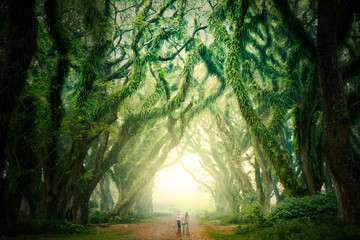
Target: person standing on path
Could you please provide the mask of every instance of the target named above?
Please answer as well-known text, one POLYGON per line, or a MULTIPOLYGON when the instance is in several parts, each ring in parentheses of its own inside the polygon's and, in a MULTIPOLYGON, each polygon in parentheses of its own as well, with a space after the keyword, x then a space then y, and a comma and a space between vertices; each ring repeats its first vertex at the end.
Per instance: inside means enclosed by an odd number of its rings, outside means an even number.
POLYGON ((176 217, 178 229, 178 232, 182 231, 181 230, 181 213, 182 212, 178 211, 176 217))
POLYGON ((188 212, 186 212, 185 217, 185 223, 187 227, 189 224, 189 216, 188 212))

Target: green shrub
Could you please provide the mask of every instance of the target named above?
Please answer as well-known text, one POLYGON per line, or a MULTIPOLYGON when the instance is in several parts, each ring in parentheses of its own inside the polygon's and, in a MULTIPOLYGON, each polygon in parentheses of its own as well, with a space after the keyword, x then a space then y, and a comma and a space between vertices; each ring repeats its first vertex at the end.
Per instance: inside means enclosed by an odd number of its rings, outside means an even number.
POLYGON ((89 201, 88 208, 91 213, 94 209, 95 210, 99 208, 99 206, 97 202, 92 200, 93 201, 89 201))
MULTIPOLYGON (((131 212, 126 216, 116 216, 112 218, 110 218, 109 223, 112 224, 132 223, 139 222, 162 216, 166 216, 173 215, 170 213, 163 213, 155 212, 151 213, 135 212, 131 212)), ((89 222, 93 224, 106 223, 105 218, 107 214, 107 212, 95 210, 90 213, 89 214, 89 222)))
POLYGON ((331 193, 326 195, 322 194, 311 196, 307 196, 299 198, 287 198, 276 207, 267 217, 267 221, 274 222, 280 219, 285 220, 296 219, 308 221, 313 221, 321 219, 325 215, 335 216, 337 213, 337 203, 335 194, 331 193))
POLYGON ((201 220, 207 221, 213 224, 218 225, 224 225, 241 224, 248 223, 250 220, 247 213, 221 213, 209 211, 205 211, 201 213, 199 213, 195 216, 201 220))
POLYGON ((332 221, 322 222, 324 223, 316 222, 312 222, 297 220, 287 220, 289 221, 279 220, 274 222, 272 226, 267 228, 257 229, 256 233, 253 239, 260 239, 265 240, 269 239, 274 240, 356 240, 360 239, 360 231, 357 227, 353 226, 345 225, 337 223, 333 218, 332 221))
POLYGON ((154 217, 163 215, 165 214, 157 213, 151 213, 135 212, 131 212, 126 216, 116 216, 112 218, 110 218, 109 223, 112 224, 132 223, 140 222, 148 220, 154 218, 154 217))
POLYGON ((106 222, 104 218, 107 214, 107 212, 95 210, 95 211, 90 212, 89 215, 89 222, 95 224, 104 223, 106 222))
MULTIPOLYGON (((333 193, 326 195, 320 194, 313 196, 307 196, 299 198, 287 198, 281 203, 265 218, 260 206, 254 206, 248 210, 247 216, 248 220, 246 226, 239 226, 234 230, 236 234, 242 234, 250 232, 254 232, 267 227, 271 226, 270 232, 274 234, 271 239, 282 239, 286 236, 291 239, 290 235, 298 233, 302 231, 302 227, 307 224, 306 221, 310 224, 321 221, 327 216, 332 217, 331 220, 337 213, 337 204, 335 194, 333 193)), ((270 233, 265 233, 264 236, 270 236, 270 233)))

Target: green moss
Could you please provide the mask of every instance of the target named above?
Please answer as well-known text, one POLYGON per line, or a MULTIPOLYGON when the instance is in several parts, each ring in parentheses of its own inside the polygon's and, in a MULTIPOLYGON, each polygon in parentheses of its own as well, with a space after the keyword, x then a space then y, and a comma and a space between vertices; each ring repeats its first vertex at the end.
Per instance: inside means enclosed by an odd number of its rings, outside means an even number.
MULTIPOLYGON (((299 192, 299 185, 295 178, 285 153, 281 149, 274 133, 267 128, 261 120, 257 113, 254 110, 246 87, 243 82, 247 72, 249 71, 247 63, 241 62, 238 53, 245 48, 245 34, 246 28, 243 27, 244 23, 239 20, 235 27, 231 45, 229 47, 229 51, 226 58, 225 67, 225 76, 226 80, 233 90, 236 96, 241 113, 247 124, 250 131, 264 151, 267 157, 273 166, 276 174, 285 188, 288 189, 290 196, 296 196, 299 192), (238 67, 242 63, 242 69, 238 67)), ((282 114, 285 111, 281 111, 282 114)), ((245 15, 246 12, 242 13, 245 15)))

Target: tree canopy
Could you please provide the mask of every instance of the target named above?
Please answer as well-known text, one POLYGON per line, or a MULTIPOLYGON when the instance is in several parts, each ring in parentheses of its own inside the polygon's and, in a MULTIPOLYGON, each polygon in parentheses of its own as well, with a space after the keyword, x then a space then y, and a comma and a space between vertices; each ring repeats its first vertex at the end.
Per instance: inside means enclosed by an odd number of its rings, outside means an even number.
POLYGON ((84 0, 80 1, 38 0, 5 0, 0 3, 0 79, 1 103, 0 200, 2 229, 14 228, 17 224, 21 201, 27 201, 32 216, 42 213, 49 219, 67 218, 87 224, 90 198, 98 201, 102 210, 108 211, 107 219, 119 215, 125 215, 137 208, 143 211, 151 211, 154 175, 163 168, 170 152, 175 149, 195 153, 200 157, 200 164, 212 179, 204 179, 184 165, 184 169, 213 198, 217 211, 239 212, 243 201, 256 196, 264 212, 270 212, 270 199, 274 196, 278 202, 287 197, 314 195, 324 187, 328 192, 333 187, 337 196, 339 215, 345 222, 358 224, 360 220, 360 159, 359 112, 360 70, 360 4, 355 0, 342 4, 337 1, 227 0, 84 0), (119 197, 114 201, 110 191, 110 184, 115 184, 119 197))

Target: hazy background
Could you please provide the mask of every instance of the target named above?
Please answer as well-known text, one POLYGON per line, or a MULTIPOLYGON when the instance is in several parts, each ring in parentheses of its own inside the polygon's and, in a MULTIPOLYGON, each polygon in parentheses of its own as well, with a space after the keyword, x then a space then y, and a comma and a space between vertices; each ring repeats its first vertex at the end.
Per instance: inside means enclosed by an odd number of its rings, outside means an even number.
MULTIPOLYGON (((214 205, 209 193, 198 189, 201 188, 183 168, 182 164, 179 161, 177 164, 160 171, 156 174, 155 181, 155 186, 153 194, 153 207, 155 212, 172 210, 176 209, 184 212, 188 211, 191 212, 204 209, 214 209, 214 205)), ((195 154, 185 153, 181 160, 187 168, 197 175, 202 175, 202 180, 207 177, 210 181, 210 177, 203 172, 198 161, 199 156, 195 154)), ((172 161, 169 158, 168 162, 172 161)))

